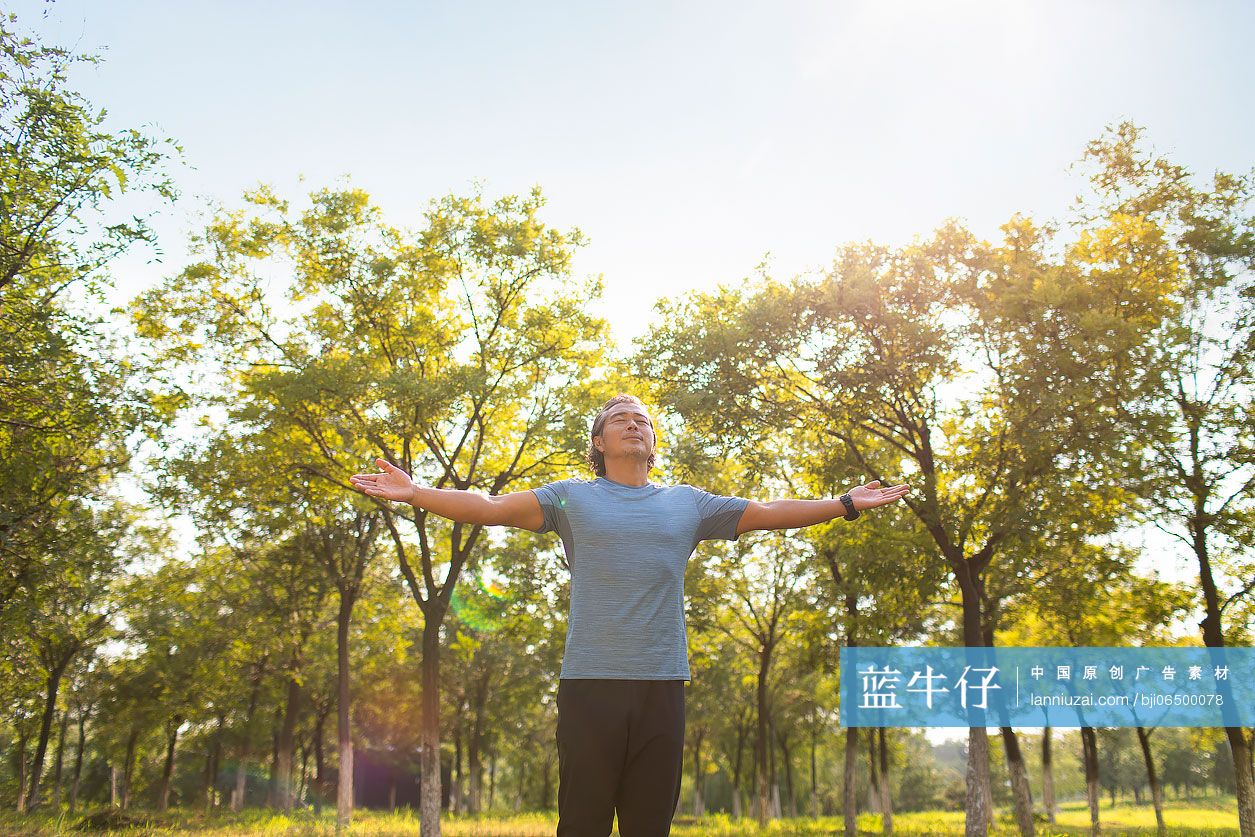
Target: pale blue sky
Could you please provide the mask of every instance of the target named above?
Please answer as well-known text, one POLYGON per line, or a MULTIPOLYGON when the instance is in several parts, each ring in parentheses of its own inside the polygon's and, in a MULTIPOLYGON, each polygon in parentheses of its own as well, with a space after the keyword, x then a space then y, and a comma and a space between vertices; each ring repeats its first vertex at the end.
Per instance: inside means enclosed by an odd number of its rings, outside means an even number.
MULTIPOLYGON (((605 274, 605 312, 622 343, 642 332, 658 295, 740 279, 770 250, 772 271, 783 277, 826 264, 839 243, 867 238, 901 243, 956 215, 987 237, 1014 211, 1059 216, 1080 184, 1065 168, 1106 124, 1128 117, 1147 127, 1152 144, 1198 171, 1245 169, 1252 164, 1251 51, 1255 4, 1236 2, 762 2, 511 3, 111 2, 18 0, 7 4, 25 28, 81 50, 104 52, 106 63, 76 75, 76 84, 122 126, 151 123, 183 144, 193 169, 179 173, 186 199, 160 225, 169 266, 177 264, 199 195, 234 204, 241 191, 264 179, 293 197, 345 174, 373 194, 396 224, 414 224, 428 199, 482 180, 489 197, 541 185, 549 199, 545 218, 562 227, 578 225, 591 240, 577 260, 578 274, 605 274)), ((163 268, 136 259, 119 269, 118 286, 126 296, 155 281, 163 268)))

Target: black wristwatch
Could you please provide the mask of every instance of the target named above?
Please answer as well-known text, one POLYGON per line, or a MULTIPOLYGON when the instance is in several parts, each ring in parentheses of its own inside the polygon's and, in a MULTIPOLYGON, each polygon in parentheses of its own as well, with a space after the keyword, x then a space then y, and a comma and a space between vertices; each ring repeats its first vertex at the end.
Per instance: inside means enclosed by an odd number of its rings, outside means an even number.
POLYGON ((852 521, 858 518, 861 513, 855 509, 854 503, 848 492, 839 498, 847 510, 844 519, 852 521))

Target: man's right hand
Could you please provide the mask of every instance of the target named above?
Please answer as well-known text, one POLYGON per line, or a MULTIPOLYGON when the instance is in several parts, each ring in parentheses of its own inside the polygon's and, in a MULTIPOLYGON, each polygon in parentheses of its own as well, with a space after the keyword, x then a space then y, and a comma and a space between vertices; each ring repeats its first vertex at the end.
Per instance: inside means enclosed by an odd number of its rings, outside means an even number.
POLYGON ((351 484, 357 489, 373 497, 404 502, 457 522, 474 524, 508 526, 536 531, 544 525, 543 510, 534 491, 529 490, 497 496, 485 496, 471 491, 417 486, 407 473, 378 457, 375 461, 384 471, 374 474, 356 474, 350 477, 351 484))
POLYGON ((359 490, 369 495, 395 501, 410 502, 414 495, 415 485, 407 473, 381 458, 375 458, 376 464, 385 470, 374 474, 355 474, 350 477, 351 484, 359 490))

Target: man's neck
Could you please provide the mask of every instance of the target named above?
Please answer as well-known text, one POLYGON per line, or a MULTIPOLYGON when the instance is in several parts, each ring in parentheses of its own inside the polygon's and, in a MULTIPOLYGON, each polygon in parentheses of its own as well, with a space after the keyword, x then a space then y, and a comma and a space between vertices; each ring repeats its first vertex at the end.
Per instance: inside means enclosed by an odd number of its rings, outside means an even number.
POLYGON ((637 461, 607 460, 605 477, 610 480, 619 483, 632 486, 641 487, 648 485, 648 466, 645 462, 637 461))

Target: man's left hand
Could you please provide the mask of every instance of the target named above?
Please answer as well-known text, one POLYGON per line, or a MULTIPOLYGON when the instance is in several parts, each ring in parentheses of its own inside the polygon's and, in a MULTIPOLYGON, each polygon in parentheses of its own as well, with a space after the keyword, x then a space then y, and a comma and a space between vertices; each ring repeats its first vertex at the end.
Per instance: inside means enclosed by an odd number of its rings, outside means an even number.
POLYGON ((880 480, 873 480, 868 483, 851 489, 848 493, 857 511, 875 508, 895 501, 906 495, 911 488, 906 484, 880 488, 880 480))

